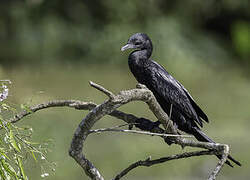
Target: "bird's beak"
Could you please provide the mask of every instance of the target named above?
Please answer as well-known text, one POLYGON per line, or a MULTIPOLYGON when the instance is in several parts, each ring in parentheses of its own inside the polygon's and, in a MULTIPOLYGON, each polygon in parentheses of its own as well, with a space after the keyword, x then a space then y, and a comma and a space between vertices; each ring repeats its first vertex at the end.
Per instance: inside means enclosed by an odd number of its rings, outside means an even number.
POLYGON ((131 44, 127 44, 121 48, 121 51, 126 51, 124 50, 136 48, 135 45, 131 44))

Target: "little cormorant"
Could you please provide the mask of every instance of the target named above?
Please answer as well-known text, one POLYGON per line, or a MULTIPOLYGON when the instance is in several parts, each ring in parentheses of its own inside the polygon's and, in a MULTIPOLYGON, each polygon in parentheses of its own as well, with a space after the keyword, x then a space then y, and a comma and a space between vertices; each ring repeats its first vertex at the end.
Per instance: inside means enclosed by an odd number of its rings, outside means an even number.
MULTIPOLYGON (((126 45, 121 48, 121 51, 124 51, 128 49, 136 49, 130 53, 128 60, 129 67, 138 82, 145 85, 148 89, 152 91, 155 97, 163 110, 169 115, 171 110, 171 119, 177 127, 180 130, 193 135, 199 141, 206 142, 210 142, 214 143, 214 141, 201 131, 200 127, 203 127, 203 121, 209 122, 206 115, 196 103, 192 97, 182 84, 174 78, 160 65, 151 59, 150 58, 152 53, 153 47, 152 43, 150 39, 146 34, 142 33, 136 33, 130 37, 126 45)), ((241 163, 234 159, 229 155, 228 158, 229 159, 241 167, 241 163)), ((230 162, 226 161, 228 165, 232 166, 230 162)), ((220 158, 222 156, 217 156, 220 158)))

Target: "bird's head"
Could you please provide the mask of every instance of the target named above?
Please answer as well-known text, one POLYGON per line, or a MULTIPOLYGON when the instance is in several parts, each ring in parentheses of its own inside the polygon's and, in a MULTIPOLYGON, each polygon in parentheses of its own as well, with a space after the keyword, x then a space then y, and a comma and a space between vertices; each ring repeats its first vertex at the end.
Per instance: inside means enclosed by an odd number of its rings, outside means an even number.
POLYGON ((128 49, 132 49, 143 50, 145 49, 149 51, 151 55, 152 50, 153 46, 152 48, 152 43, 150 39, 146 34, 142 33, 137 33, 133 35, 129 38, 129 39, 126 45, 121 48, 121 51, 124 51, 128 49))

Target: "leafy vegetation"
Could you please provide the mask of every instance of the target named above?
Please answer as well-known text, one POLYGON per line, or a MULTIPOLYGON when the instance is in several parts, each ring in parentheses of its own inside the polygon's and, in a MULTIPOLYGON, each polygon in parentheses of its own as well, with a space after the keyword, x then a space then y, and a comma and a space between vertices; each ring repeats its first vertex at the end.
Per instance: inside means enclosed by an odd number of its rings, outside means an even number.
MULTIPOLYGON (((16 109, 12 107, 6 102, 8 97, 8 90, 9 92, 8 86, 10 85, 10 81, 2 81, 2 90, 0 95, 1 97, 0 102, 1 100, 0 107, 0 123, 1 127, 0 138, 0 179, 6 180, 10 179, 23 180, 28 180, 28 176, 26 173, 24 164, 25 165, 28 161, 32 161, 30 159, 31 156, 35 162, 41 164, 41 168, 43 168, 42 160, 46 162, 50 167, 55 166, 46 159, 46 153, 48 149, 48 143, 41 143, 33 142, 32 138, 33 130, 31 127, 26 127, 18 126, 8 122, 7 115, 8 113, 11 117, 17 113, 16 109)), ((27 106, 22 105, 24 110, 29 111, 27 106)), ((42 178, 46 173, 48 176, 48 172, 42 172, 42 178)))
MULTIPOLYGON (((188 1, 178 0, 137 1, 131 0, 126 1, 116 0, 99 1, 95 0, 90 1, 70 0, 72 1, 62 0, 28 0, 24 1, 14 0, 10 1, 6 0, 0 6, 0 56, 1 64, 13 66, 17 63, 22 64, 27 64, 72 63, 81 62, 85 64, 102 63, 124 64, 123 59, 115 55, 119 50, 121 46, 131 34, 139 31, 148 33, 154 42, 165 41, 164 51, 171 52, 181 52, 186 56, 211 57, 215 62, 226 61, 233 61, 237 63, 248 63, 250 58, 249 54, 250 50, 249 46, 250 18, 249 10, 250 6, 248 0, 243 0, 237 1, 233 0, 211 1, 205 3, 201 1, 193 0, 188 1)), ((170 53, 166 58, 173 58, 170 53)), ((207 62, 209 61, 205 58, 201 58, 207 62)))

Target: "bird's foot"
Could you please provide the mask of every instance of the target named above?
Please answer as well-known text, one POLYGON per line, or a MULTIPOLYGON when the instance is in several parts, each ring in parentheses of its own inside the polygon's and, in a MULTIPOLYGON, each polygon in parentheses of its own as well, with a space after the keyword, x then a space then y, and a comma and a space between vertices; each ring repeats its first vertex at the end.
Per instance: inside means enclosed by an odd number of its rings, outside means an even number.
MULTIPOLYGON (((160 121, 153 122, 147 119, 143 118, 140 118, 136 120, 136 122, 135 126, 140 129, 145 131, 149 131, 152 132, 154 128, 160 127, 158 126, 161 124, 160 121)), ((171 138, 167 137, 164 137, 164 141, 169 145, 173 144, 174 142, 171 138)), ((163 131, 162 133, 164 133, 163 131)))
POLYGON ((178 129, 178 126, 174 121, 173 125, 175 129, 178 129))
POLYGON ((135 126, 140 129, 146 131, 152 131, 154 128, 159 127, 160 123, 159 121, 153 122, 147 119, 143 118, 140 118, 136 120, 136 122, 135 126))
POLYGON ((133 129, 134 125, 135 124, 128 124, 128 129, 131 130, 133 129))

